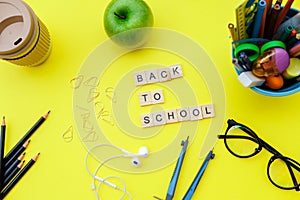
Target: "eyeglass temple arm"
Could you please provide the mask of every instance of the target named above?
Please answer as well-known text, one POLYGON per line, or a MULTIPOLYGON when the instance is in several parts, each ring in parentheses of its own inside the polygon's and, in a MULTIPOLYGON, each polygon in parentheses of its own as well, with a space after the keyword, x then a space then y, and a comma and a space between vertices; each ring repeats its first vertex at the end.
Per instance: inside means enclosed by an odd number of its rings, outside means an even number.
POLYGON ((247 139, 252 141, 256 143, 259 143, 253 138, 248 136, 236 135, 218 135, 218 137, 217 135, 218 139, 230 138, 231 139, 247 139))
POLYGON ((285 161, 287 166, 292 179, 293 183, 295 187, 295 190, 298 191, 299 191, 299 185, 296 178, 294 173, 292 169, 290 164, 287 164, 288 161, 285 161))

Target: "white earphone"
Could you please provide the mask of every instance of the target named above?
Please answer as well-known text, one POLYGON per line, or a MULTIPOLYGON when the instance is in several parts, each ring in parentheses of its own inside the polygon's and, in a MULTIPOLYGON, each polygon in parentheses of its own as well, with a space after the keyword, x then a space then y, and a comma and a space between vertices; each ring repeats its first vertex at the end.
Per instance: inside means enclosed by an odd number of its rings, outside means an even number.
POLYGON ((145 158, 148 157, 149 153, 148 148, 144 146, 142 146, 141 148, 140 146, 138 153, 136 154, 131 153, 123 149, 119 149, 124 153, 124 157, 132 157, 131 162, 132 165, 136 167, 140 167, 141 163, 139 157, 145 158))
POLYGON ((93 181, 92 188, 93 189, 98 200, 100 200, 100 198, 97 191, 101 190, 100 189, 101 184, 103 183, 113 188, 118 190, 123 191, 123 196, 119 199, 123 199, 127 193, 129 196, 131 200, 133 198, 132 197, 130 193, 126 190, 126 185, 124 181, 124 180, 117 176, 109 176, 103 179, 97 176, 96 175, 100 169, 105 163, 109 161, 117 158, 128 157, 132 158, 131 160, 131 164, 136 167, 140 167, 141 166, 141 162, 139 158, 139 157, 144 158, 148 157, 149 153, 148 148, 144 146, 140 147, 138 153, 132 153, 116 146, 111 144, 97 144, 89 149, 86 155, 85 162, 87 172, 93 177, 93 181), (87 162, 89 154, 96 148, 102 147, 104 146, 109 146, 119 150, 120 151, 125 154, 123 154, 114 156, 107 158, 100 163, 94 173, 91 173, 89 169, 88 170, 88 166, 87 162), (114 184, 106 180, 109 178, 115 178, 120 180, 123 184, 123 188, 121 188, 114 184), (95 184, 95 180, 99 181, 98 189, 96 189, 95 184))

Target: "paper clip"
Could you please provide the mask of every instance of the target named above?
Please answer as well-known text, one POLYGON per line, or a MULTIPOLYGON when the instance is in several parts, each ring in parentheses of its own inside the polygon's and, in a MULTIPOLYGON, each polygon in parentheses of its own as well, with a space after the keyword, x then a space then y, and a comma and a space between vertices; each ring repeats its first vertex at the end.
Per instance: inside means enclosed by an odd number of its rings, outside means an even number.
POLYGON ((64 141, 68 143, 72 141, 73 139, 73 126, 71 126, 73 125, 69 126, 67 130, 63 133, 62 137, 64 141))
POLYGON ((90 117, 90 113, 92 113, 87 109, 80 106, 76 105, 76 108, 80 110, 79 113, 80 111, 80 115, 83 120, 85 120, 89 118, 90 117))
POLYGON ((94 76, 90 78, 85 81, 84 84, 85 86, 96 87, 98 86, 99 82, 99 81, 98 77, 94 76))
POLYGON ((113 87, 107 87, 105 90, 105 94, 108 98, 112 100, 113 103, 116 103, 116 101, 114 89, 113 87))
POLYGON ((98 101, 98 102, 95 103, 96 116, 97 118, 98 119, 102 120, 109 123, 109 124, 114 125, 113 118, 111 114, 109 112, 104 109, 104 105, 103 103, 98 101))
POLYGON ((82 137, 82 141, 85 142, 94 142, 98 140, 98 136, 94 130, 93 130, 89 132, 84 136, 82 137))
POLYGON ((82 76, 84 75, 80 75, 76 77, 75 77, 70 80, 70 83, 73 89, 78 89, 81 85, 84 77, 82 76))
POLYGON ((87 100, 88 103, 92 102, 94 100, 100 96, 100 92, 98 92, 96 88, 91 88, 89 91, 89 92, 87 100))

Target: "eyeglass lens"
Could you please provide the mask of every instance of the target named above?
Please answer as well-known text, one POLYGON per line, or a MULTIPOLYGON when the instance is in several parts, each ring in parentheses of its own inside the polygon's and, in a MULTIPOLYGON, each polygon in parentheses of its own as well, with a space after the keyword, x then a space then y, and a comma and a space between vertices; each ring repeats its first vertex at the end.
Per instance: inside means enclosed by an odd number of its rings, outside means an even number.
POLYGON ((300 164, 296 161, 289 158, 283 156, 276 150, 268 144, 262 140, 258 138, 256 134, 252 130, 247 127, 240 124, 231 124, 227 130, 226 135, 224 139, 226 146, 230 152, 236 156, 241 157, 250 157, 259 152, 256 150, 262 147, 266 148, 269 152, 275 154, 270 160, 268 166, 268 176, 271 182, 276 186, 283 189, 293 189, 298 186, 300 178, 300 164))
POLYGON ((246 133, 250 131, 248 130, 244 127, 238 126, 240 125, 237 125, 230 127, 227 133, 226 138, 226 142, 228 147, 231 151, 237 155, 242 157, 246 157, 251 155, 255 153, 257 148, 259 147, 259 145, 253 137, 249 136, 250 135, 246 133))
POLYGON ((276 185, 283 188, 284 189, 293 189, 295 186, 289 170, 292 170, 292 172, 294 175, 296 180, 298 180, 297 183, 300 179, 300 171, 299 171, 290 163, 294 164, 294 166, 298 166, 299 169, 299 163, 298 163, 288 159, 290 158, 286 158, 280 159, 282 158, 276 158, 269 167, 268 169, 269 177, 276 185))

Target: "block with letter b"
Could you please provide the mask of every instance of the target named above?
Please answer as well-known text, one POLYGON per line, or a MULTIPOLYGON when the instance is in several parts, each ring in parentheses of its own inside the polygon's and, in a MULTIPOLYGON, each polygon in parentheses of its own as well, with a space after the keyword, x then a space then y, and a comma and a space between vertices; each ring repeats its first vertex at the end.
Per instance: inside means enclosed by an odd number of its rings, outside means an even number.
POLYGON ((136 86, 148 84, 147 83, 146 75, 144 71, 140 72, 135 72, 134 74, 134 78, 136 86))

